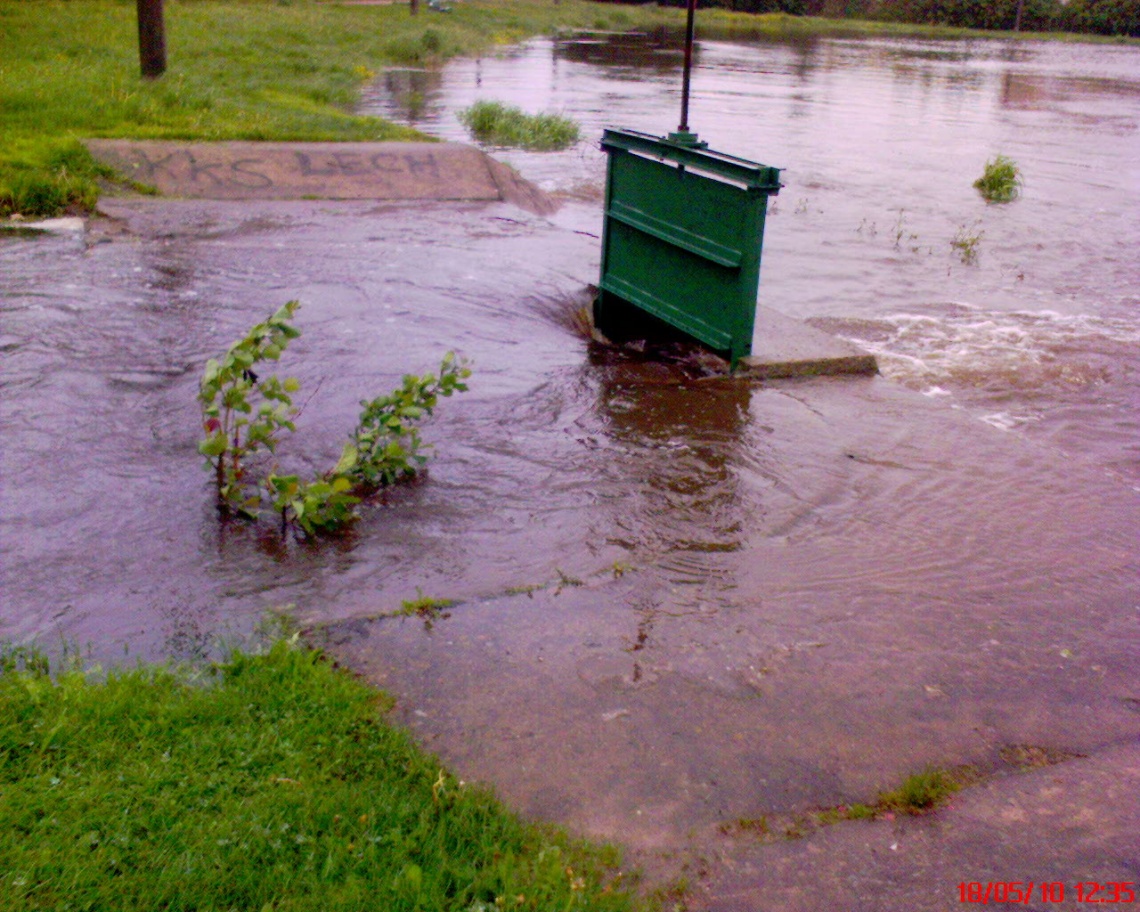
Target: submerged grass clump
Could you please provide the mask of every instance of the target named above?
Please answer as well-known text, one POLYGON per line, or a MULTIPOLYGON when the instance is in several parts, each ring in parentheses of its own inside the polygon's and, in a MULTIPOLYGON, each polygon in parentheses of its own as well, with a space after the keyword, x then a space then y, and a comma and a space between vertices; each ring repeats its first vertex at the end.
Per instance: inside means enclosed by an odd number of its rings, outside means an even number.
POLYGON ((580 128, 573 120, 556 114, 528 114, 516 107, 508 106, 496 101, 481 101, 459 112, 460 120, 478 141, 492 145, 518 147, 540 151, 552 151, 564 149, 576 143, 580 136, 580 128))
POLYGON ((998 155, 986 163, 983 174, 973 185, 988 202, 1010 202, 1020 194, 1022 184, 1020 170, 1013 160, 1003 155, 998 155))
POLYGON ((979 228, 979 223, 975 222, 973 226, 960 225, 954 237, 950 242, 951 247, 956 251, 963 265, 973 265, 977 262, 979 246, 985 232, 979 228))
POLYGON ((280 640, 262 655, 240 654, 197 675, 150 667, 106 676, 102 681, 74 669, 50 676, 38 657, 0 648, 0 847, 0 907, 7 909, 181 909, 397 910, 552 909, 630 910, 635 903, 616 870, 616 851, 586 846, 557 832, 523 823, 485 791, 459 782, 383 718, 385 707, 378 693, 289 640, 280 640))

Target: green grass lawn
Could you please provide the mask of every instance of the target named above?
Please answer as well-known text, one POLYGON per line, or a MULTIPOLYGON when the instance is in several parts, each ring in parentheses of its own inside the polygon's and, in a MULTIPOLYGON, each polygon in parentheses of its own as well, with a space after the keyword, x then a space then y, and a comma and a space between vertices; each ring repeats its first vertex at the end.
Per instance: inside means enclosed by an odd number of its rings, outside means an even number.
POLYGON ((238 654, 226 663, 195 675, 151 668, 113 674, 96 683, 79 671, 52 675, 0 654, 0 911, 52 910, 254 910, 489 912, 500 910, 629 910, 636 905, 618 872, 616 851, 589 847, 552 830, 523 823, 486 792, 458 781, 383 718, 385 707, 379 694, 321 659, 318 654, 280 640, 262 655, 238 654))

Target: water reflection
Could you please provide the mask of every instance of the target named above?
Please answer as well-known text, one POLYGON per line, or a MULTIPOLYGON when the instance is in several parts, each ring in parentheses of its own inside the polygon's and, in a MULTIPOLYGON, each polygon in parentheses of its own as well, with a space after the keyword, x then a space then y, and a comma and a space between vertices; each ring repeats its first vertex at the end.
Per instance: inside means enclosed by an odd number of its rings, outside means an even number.
POLYGON ((677 582, 702 582, 716 567, 706 562, 706 555, 738 550, 742 543, 743 514, 733 466, 738 461, 751 393, 748 386, 694 374, 693 365, 610 357, 600 366, 598 413, 616 461, 610 472, 625 474, 628 499, 625 509, 614 517, 617 526, 611 537, 656 564, 664 561, 677 582))
POLYGON ((416 125, 425 117, 434 98, 438 96, 442 81, 442 73, 438 70, 399 68, 393 68, 384 72, 381 79, 385 96, 396 106, 401 118, 411 125, 416 125))
MULTIPOLYGON (((661 29, 646 32, 577 34, 567 37, 556 37, 552 43, 552 55, 554 59, 600 67, 612 78, 643 78, 648 71, 658 75, 676 74, 683 65, 683 38, 676 30, 661 29)), ((699 48, 694 48, 693 66, 700 65, 699 48)))

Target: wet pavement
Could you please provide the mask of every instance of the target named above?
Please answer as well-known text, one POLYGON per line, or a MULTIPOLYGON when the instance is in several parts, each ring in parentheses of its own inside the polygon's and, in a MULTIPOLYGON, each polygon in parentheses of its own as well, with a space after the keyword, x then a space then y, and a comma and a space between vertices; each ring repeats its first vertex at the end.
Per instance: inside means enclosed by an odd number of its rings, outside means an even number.
POLYGON ((360 619, 332 624, 315 635, 336 657, 399 697, 398 717, 462 776, 491 783, 515 808, 593 836, 620 841, 655 877, 667 880, 686 869, 692 909, 945 909, 956 907, 958 883, 1028 881, 1069 883, 1068 901, 1035 908, 1079 908, 1073 883, 1135 879, 1140 858, 1134 785, 1138 774, 1137 623, 1136 511, 1119 509, 1122 490, 1110 482, 1096 496, 1066 462, 881 379, 830 379, 748 390, 749 408, 771 423, 773 437, 805 432, 837 463, 847 461, 862 509, 839 529, 827 508, 774 530, 764 515, 739 516, 748 545, 724 553, 703 579, 663 580, 660 567, 615 565, 578 580, 559 576, 539 590, 459 603, 429 625, 416 618, 360 619), (821 809, 867 802, 927 767, 967 766, 991 778, 929 818, 844 823, 798 838, 800 818, 821 809), (1033 491, 987 474, 987 466, 1013 463, 1034 482, 1033 491), (940 516, 927 496, 934 490, 957 501, 957 512, 940 516), (774 838, 759 841, 741 821, 765 821, 774 838), (1064 765, 1023 772, 1025 755, 1064 765), (1044 568, 1040 553, 1070 556, 1044 568))
POLYGON ((711 852, 718 875, 713 886, 698 887, 695 907, 724 912, 836 910, 875 910, 879 912, 937 912, 979 905, 1036 910, 1088 909, 1093 902, 1125 909, 1135 908, 1138 873, 1135 832, 1140 816, 1140 747, 1131 742, 1058 765, 1014 774, 970 788, 935 815, 836 825, 804 839, 785 840, 758 851, 722 843, 711 852))

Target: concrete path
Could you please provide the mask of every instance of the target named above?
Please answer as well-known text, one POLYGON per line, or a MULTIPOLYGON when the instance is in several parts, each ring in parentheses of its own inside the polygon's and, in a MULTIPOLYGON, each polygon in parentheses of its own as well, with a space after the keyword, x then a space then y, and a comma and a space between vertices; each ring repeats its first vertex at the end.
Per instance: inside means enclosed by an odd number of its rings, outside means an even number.
POLYGON ((1140 909, 1140 743, 1133 739, 1093 755, 1024 772, 1006 775, 960 793, 950 805, 929 816, 842 823, 815 832, 812 836, 765 845, 732 845, 723 839, 714 877, 697 883, 693 905, 711 912, 814 912, 823 908, 835 912, 942 912, 982 905, 1040 911, 1088 909, 1093 904, 1122 909, 1140 909))
POLYGON ((453 143, 276 143, 247 142, 195 143, 90 140, 87 144, 93 155, 136 181, 156 187, 164 196, 224 200, 326 199, 504 201, 538 214, 550 213, 556 207, 548 196, 511 169, 474 147, 453 143))

